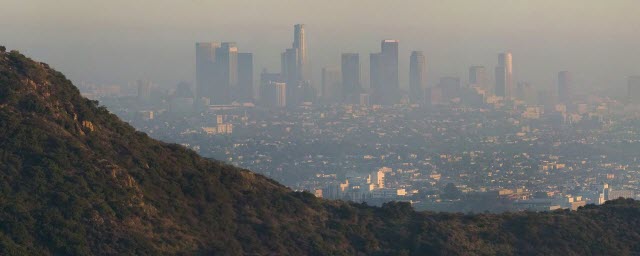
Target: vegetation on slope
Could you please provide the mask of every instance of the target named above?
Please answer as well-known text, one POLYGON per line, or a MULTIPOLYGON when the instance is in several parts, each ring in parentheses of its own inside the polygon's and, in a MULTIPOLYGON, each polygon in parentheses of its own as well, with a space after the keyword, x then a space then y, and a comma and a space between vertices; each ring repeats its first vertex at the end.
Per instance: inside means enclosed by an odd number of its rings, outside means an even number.
POLYGON ((484 214, 473 215, 414 212, 407 203, 389 203, 379 207, 318 199, 308 193, 293 192, 265 177, 212 160, 205 159, 180 146, 156 141, 123 122, 93 101, 83 98, 69 80, 45 64, 33 61, 14 51, 8 53, 0 46, 0 255, 119 254, 153 255, 162 254, 272 255, 494 255, 551 254, 582 255, 595 254, 628 255, 640 253, 637 242, 640 237, 640 203, 632 200, 616 200, 601 206, 588 206, 576 212, 484 214))

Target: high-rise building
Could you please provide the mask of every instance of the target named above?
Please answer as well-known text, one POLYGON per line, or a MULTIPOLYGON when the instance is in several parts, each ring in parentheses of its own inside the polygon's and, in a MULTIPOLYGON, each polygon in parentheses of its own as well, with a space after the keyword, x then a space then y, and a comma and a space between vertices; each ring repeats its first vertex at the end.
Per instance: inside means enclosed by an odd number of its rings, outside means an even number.
POLYGON ((308 64, 308 58, 306 41, 305 32, 305 24, 295 24, 294 27, 294 37, 293 48, 297 50, 298 54, 297 59, 297 64, 299 72, 299 76, 298 79, 302 81, 310 81, 310 68, 308 64))
POLYGON ((393 104, 398 103, 400 99, 399 84, 399 40, 383 40, 381 43, 382 71, 382 75, 383 89, 389 89, 387 90, 382 90, 385 92, 386 104, 393 104))
POLYGON ((359 54, 355 53, 343 53, 341 59, 342 82, 343 90, 343 102, 353 104, 359 102, 359 96, 362 91, 361 83, 359 54))
POLYGON ((382 101, 379 97, 384 96, 379 92, 382 90, 381 71, 381 53, 370 53, 370 69, 369 73, 370 79, 370 102, 374 104, 378 104, 382 101))
POLYGON ((630 76, 628 79, 628 103, 636 104, 640 104, 640 76, 630 76))
POLYGON ((287 105, 292 106, 296 106, 305 101, 310 101, 314 99, 316 92, 311 86, 310 75, 311 73, 308 58, 305 33, 305 29, 303 24, 296 24, 294 27, 294 38, 292 48, 285 50, 281 57, 282 65, 282 74, 287 86, 287 105))
POLYGON ((275 100, 274 102, 277 107, 286 107, 286 84, 282 83, 275 83, 273 84, 275 91, 276 97, 273 99, 275 100))
POLYGON ((399 41, 386 39, 381 42, 381 52, 378 54, 371 54, 371 78, 376 80, 371 80, 371 88, 374 96, 373 99, 375 104, 391 105, 399 102, 400 98, 398 68, 398 53, 399 41))
POLYGON ((419 51, 412 51, 410 58, 410 70, 409 74, 410 86, 410 102, 415 103, 421 104, 425 102, 425 89, 427 85, 426 66, 426 61, 423 52, 419 51))
POLYGON ((510 99, 514 96, 513 93, 514 84, 513 77, 513 62, 512 55, 509 51, 504 53, 500 53, 498 57, 498 66, 496 69, 496 95, 504 97, 506 99, 510 99), (503 68, 504 70, 500 70, 497 68, 503 68), (497 76, 499 72, 500 72, 500 76, 497 76), (500 84, 500 89, 498 88, 500 84), (501 74, 504 73, 504 75, 501 74))
POLYGON ((563 71, 558 73, 558 101, 561 103, 568 104, 571 102, 572 96, 572 86, 573 88, 572 80, 572 76, 570 72, 568 71, 563 71))
POLYGON ((265 106, 272 107, 286 107, 287 103, 286 102, 287 98, 286 94, 287 92, 286 87, 286 83, 283 83, 271 81, 261 86, 261 100, 265 106))
POLYGON ((469 82, 470 86, 474 87, 478 87, 484 89, 484 90, 488 90, 489 83, 487 82, 489 81, 485 66, 473 66, 469 68, 469 82))
POLYGON ((254 88, 253 56, 252 53, 238 53, 238 76, 237 89, 235 95, 235 99, 241 102, 250 102, 253 100, 254 88))
POLYGON ((507 91, 507 71, 506 67, 500 66, 499 66, 495 68, 495 82, 496 80, 495 89, 495 95, 500 97, 507 98, 509 94, 507 91))
POLYGON ((287 85, 286 87, 287 91, 287 102, 291 105, 295 106, 302 102, 302 87, 301 89, 302 82, 299 78, 298 53, 298 49, 294 48, 289 48, 283 53, 281 57, 282 61, 282 68, 281 70, 284 81, 287 85))
POLYGON ((215 82, 216 69, 215 64, 216 54, 216 50, 220 48, 220 44, 215 42, 200 42, 196 44, 196 92, 198 99, 203 97, 211 99, 214 86, 215 82))
POLYGON ((238 80, 238 48, 234 42, 223 42, 218 50, 217 48, 215 55, 216 77, 212 93, 211 102, 213 104, 228 104, 232 102, 231 92, 232 88, 236 88, 238 80))
POLYGON ((244 101, 250 101, 253 97, 253 61, 251 53, 239 53, 235 42, 225 42, 221 44, 214 42, 205 42, 203 43, 196 43, 196 93, 198 99, 207 98, 210 104, 228 104, 235 100, 244 101))
POLYGON ((336 103, 341 101, 342 97, 341 78, 341 74, 339 68, 328 68, 326 67, 322 69, 322 86, 321 90, 323 102, 328 103, 336 103))

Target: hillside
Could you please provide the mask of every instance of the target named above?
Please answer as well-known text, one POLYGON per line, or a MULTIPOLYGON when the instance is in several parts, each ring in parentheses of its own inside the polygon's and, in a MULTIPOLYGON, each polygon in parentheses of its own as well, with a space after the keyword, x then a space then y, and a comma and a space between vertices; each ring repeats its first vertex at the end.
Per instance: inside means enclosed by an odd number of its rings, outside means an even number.
POLYGON ((293 192, 266 177, 219 162, 202 158, 195 153, 180 146, 156 141, 137 131, 93 101, 83 98, 69 80, 46 64, 33 61, 15 51, 7 52, 0 46, 0 255, 101 255, 124 254, 149 255, 167 254, 206 255, 521 255, 631 255, 640 253, 640 203, 632 200, 615 200, 601 206, 588 206, 575 212, 483 214, 473 215, 416 212, 406 203, 389 203, 380 208, 342 202, 321 200, 308 193, 293 192))

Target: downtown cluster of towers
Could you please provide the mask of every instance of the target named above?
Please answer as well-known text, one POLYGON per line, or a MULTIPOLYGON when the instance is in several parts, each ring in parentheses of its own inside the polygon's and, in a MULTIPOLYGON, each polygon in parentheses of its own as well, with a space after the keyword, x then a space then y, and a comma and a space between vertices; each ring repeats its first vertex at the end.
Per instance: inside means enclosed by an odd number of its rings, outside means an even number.
MULTIPOLYGON (((213 42, 196 43, 196 92, 198 99, 209 99, 209 104, 218 105, 225 105, 235 102, 254 102, 253 54, 249 53, 240 53, 235 43, 231 42, 218 43, 213 42)), ((281 55, 281 73, 272 73, 262 72, 261 79, 260 98, 265 104, 277 106, 296 105, 306 101, 314 101, 316 94, 311 84, 311 74, 308 62, 304 25, 298 23, 294 28, 294 41, 291 48, 285 50, 281 55)))
MULTIPOLYGON (((380 53, 370 53, 369 88, 365 89, 362 84, 360 58, 359 53, 342 53, 340 68, 323 68, 321 85, 319 93, 312 85, 305 34, 304 24, 295 24, 294 29, 294 39, 291 47, 281 53, 281 73, 270 73, 265 70, 260 74, 260 83, 258 100, 261 104, 274 107, 297 106, 307 102, 321 101, 326 103, 367 104, 391 105, 401 103, 403 95, 399 85, 399 40, 382 40, 380 53)), ((196 93, 198 98, 206 100, 213 105, 226 105, 235 102, 254 102, 254 80, 253 57, 252 53, 241 53, 234 42, 217 43, 213 42, 196 43, 196 93)), ((453 99, 462 95, 463 90, 459 77, 443 77, 437 86, 427 86, 427 72, 425 56, 422 51, 413 51, 410 56, 409 87, 408 97, 403 98, 414 104, 432 104, 453 99)), ((529 84, 520 82, 514 90, 513 65, 513 55, 509 52, 498 54, 498 62, 495 68, 495 87, 490 90, 487 69, 483 66, 474 66, 469 68, 469 86, 483 90, 482 98, 491 90, 493 95, 506 99, 525 98, 531 89, 529 84)), ((562 102, 570 100, 571 74, 566 71, 558 73, 558 99, 562 102)))

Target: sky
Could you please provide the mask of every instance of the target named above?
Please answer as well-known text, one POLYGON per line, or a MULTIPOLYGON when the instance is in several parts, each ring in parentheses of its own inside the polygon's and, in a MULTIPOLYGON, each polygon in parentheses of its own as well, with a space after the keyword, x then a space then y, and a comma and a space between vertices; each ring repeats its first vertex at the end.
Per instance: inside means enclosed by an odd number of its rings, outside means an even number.
POLYGON ((400 63, 401 85, 406 87, 410 50, 422 50, 427 58, 429 83, 434 85, 441 76, 458 76, 467 82, 469 65, 485 65, 490 72, 497 64, 497 53, 505 51, 513 52, 515 80, 529 82, 537 89, 549 89, 556 85, 557 71, 567 70, 572 71, 577 88, 599 88, 604 90, 625 88, 627 75, 640 75, 640 1, 635 0, 415 0, 226 0, 102 0, 0 0, 0 44, 45 62, 66 74, 72 81, 102 84, 124 84, 140 79, 150 80, 162 86, 171 87, 181 81, 193 82, 195 70, 195 41, 236 41, 241 52, 253 52, 255 73, 265 68, 279 72, 280 53, 291 46, 293 38, 293 24, 305 23, 310 59, 316 82, 320 81, 319 73, 322 67, 339 67, 341 52, 360 52, 363 75, 368 74, 368 54, 379 51, 381 39, 400 39, 400 63))

